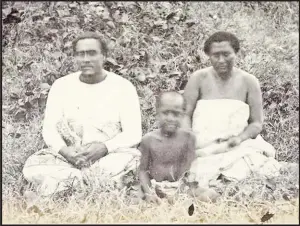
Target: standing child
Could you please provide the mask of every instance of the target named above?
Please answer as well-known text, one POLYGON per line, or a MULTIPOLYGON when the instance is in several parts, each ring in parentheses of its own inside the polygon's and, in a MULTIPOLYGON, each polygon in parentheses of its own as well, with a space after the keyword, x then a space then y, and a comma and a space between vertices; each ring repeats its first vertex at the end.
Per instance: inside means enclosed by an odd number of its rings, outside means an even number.
MULTIPOLYGON (((160 202, 158 196, 161 191, 152 192, 151 185, 155 184, 164 181, 173 182, 184 181, 179 179, 186 177, 185 176, 189 170, 192 162, 195 158, 195 145, 196 139, 192 132, 180 128, 182 119, 185 112, 185 101, 182 95, 174 91, 163 92, 158 98, 156 106, 157 112, 157 118, 159 125, 159 129, 149 133, 144 136, 140 144, 139 149, 142 153, 140 165, 139 180, 140 178, 141 187, 145 200, 151 202, 160 202)), ((165 195, 159 196, 164 197, 165 195)))

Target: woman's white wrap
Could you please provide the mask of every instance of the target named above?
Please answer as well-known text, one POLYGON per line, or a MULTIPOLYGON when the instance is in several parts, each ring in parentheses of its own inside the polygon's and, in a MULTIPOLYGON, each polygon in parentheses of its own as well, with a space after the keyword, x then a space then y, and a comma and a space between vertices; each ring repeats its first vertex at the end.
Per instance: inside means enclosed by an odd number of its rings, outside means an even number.
POLYGON ((226 142, 219 143, 215 140, 238 135, 247 127, 250 112, 248 105, 241 101, 229 99, 217 99, 213 100, 199 100, 194 111, 192 128, 196 135, 197 139, 197 154, 205 157, 199 157, 192 163, 191 172, 191 176, 202 186, 207 186, 221 175, 229 180, 236 181, 244 179, 252 173, 258 173, 264 176, 274 176, 279 173, 280 163, 275 160, 275 150, 272 145, 268 143, 259 135, 254 139, 250 139, 246 140, 239 145, 233 148, 228 148, 226 142), (217 149, 223 149, 224 153, 213 154, 217 149))

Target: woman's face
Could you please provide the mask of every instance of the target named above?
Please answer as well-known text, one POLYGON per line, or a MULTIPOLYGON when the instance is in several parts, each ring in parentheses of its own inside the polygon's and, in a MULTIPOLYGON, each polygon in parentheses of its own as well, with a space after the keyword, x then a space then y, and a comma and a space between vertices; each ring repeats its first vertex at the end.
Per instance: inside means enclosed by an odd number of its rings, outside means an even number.
POLYGON ((228 74, 232 69, 234 65, 236 55, 234 50, 231 45, 228 41, 224 41, 222 42, 213 42, 210 47, 209 57, 212 65, 217 73, 221 75, 222 74, 228 74))

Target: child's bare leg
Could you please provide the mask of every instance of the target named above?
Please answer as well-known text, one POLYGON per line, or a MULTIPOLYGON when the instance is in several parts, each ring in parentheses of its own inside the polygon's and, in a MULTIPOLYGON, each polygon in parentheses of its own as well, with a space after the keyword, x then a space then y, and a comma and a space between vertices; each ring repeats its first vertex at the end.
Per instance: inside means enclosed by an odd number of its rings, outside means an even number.
POLYGON ((128 197, 130 201, 130 203, 135 205, 140 203, 141 201, 145 199, 144 194, 144 193, 140 184, 133 186, 136 188, 131 190, 130 189, 128 196, 128 197))
POLYGON ((161 202, 160 198, 159 197, 156 193, 155 189, 151 188, 151 193, 149 194, 144 192, 142 187, 140 184, 138 191, 138 196, 140 201, 143 200, 147 201, 147 202, 160 204, 161 202))

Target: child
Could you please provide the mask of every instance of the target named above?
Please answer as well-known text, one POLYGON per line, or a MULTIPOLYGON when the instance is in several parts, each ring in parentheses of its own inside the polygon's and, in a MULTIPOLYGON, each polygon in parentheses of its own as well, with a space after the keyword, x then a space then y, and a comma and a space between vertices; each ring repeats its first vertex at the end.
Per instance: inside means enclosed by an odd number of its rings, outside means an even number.
POLYGON ((185 101, 182 95, 174 91, 163 92, 158 98, 156 106, 157 112, 157 119, 159 123, 159 129, 149 133, 144 136, 140 144, 139 149, 142 153, 140 165, 139 180, 140 178, 141 188, 144 194, 145 201, 155 202, 159 202, 159 198, 155 195, 151 195, 151 180, 155 179, 155 182, 160 182, 164 181, 175 182, 181 179, 185 173, 189 171, 192 162, 195 158, 195 145, 196 139, 192 132, 180 128, 182 119, 185 112, 185 101))

